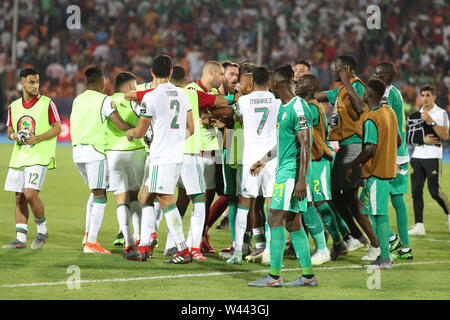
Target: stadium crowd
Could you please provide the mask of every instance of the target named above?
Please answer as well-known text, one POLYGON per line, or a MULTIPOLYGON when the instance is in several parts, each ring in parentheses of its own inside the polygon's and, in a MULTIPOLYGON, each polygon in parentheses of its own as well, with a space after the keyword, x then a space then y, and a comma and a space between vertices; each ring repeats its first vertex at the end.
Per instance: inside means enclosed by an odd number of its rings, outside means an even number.
POLYGON ((112 94, 114 78, 120 71, 129 70, 136 74, 139 81, 149 80, 150 58, 161 51, 174 58, 187 70, 189 79, 198 79, 204 62, 212 59, 219 61, 230 59, 234 61, 256 60, 257 34, 257 22, 262 21, 264 27, 263 56, 262 63, 270 67, 304 58, 312 64, 311 72, 319 77, 324 90, 333 87, 332 65, 337 53, 348 52, 359 59, 361 79, 366 80, 372 74, 378 61, 392 61, 401 72, 395 84, 403 94, 407 114, 412 113, 419 104, 419 87, 426 83, 436 83, 437 103, 450 111, 449 95, 450 83, 449 64, 450 28, 448 21, 450 6, 442 0, 424 1, 385 1, 371 1, 382 9, 381 30, 367 30, 367 2, 354 0, 341 1, 271 0, 222 0, 218 1, 186 0, 161 1, 113 0, 77 1, 81 11, 82 29, 69 31, 66 25, 70 0, 19 1, 19 23, 16 66, 11 65, 11 52, 13 21, 13 0, 4 0, 0 6, 0 79, 2 91, 0 100, 4 109, 19 95, 17 70, 29 65, 36 67, 42 78, 42 92, 51 97, 74 97, 84 90, 83 69, 89 64, 100 63, 105 71, 107 81, 105 93, 112 94))

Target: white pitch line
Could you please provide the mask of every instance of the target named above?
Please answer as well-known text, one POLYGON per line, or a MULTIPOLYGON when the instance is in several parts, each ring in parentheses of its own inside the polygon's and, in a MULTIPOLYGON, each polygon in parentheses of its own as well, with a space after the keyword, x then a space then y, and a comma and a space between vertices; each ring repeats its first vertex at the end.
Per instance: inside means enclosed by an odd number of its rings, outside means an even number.
MULTIPOLYGON (((219 272, 196 274, 184 274, 176 275, 156 276, 146 277, 124 278, 90 280, 70 281, 50 282, 38 283, 22 284, 0 285, 0 288, 34 287, 39 286, 48 286, 67 285, 92 283, 111 282, 117 282, 140 281, 149 280, 182 278, 191 277, 203 277, 227 275, 250 273, 262 273, 267 272, 267 268, 262 270, 245 271, 225 272, 219 272)), ((394 267, 416 265, 441 264, 450 263, 450 260, 445 260, 441 261, 429 261, 421 262, 399 263, 393 264, 394 267)), ((315 267, 314 270, 327 270, 350 269, 364 269, 366 265, 351 265, 347 266, 325 267, 315 267)), ((300 270, 300 268, 292 268, 288 269, 282 269, 283 272, 296 271, 300 270)))
POLYGON ((437 242, 443 242, 450 243, 450 240, 442 240, 438 239, 422 238, 410 237, 410 239, 414 240, 418 240, 422 241, 422 240, 426 241, 437 242))

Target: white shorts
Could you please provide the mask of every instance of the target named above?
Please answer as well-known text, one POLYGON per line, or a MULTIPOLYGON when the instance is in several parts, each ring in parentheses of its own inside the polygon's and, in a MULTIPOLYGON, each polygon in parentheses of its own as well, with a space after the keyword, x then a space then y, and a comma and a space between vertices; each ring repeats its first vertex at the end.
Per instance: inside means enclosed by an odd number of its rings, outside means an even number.
POLYGON ((168 164, 149 164, 149 176, 145 184, 148 186, 150 193, 163 194, 175 194, 176 187, 181 175, 182 163, 168 164))
POLYGON ((265 198, 271 198, 272 196, 276 173, 277 161, 275 158, 267 163, 258 176, 252 176, 250 173, 250 169, 252 165, 248 164, 243 164, 240 170, 242 170, 238 184, 239 195, 241 195, 247 198, 255 198, 261 195, 265 198))
POLYGON ((136 149, 138 150, 122 151, 107 151, 107 158, 109 174, 109 190, 117 194, 124 193, 130 191, 137 191, 140 189, 144 174, 146 155, 145 149, 136 149))
POLYGON ((9 168, 5 184, 5 190, 13 192, 23 193, 25 189, 34 189, 40 191, 44 182, 47 171, 47 166, 36 165, 34 166, 26 167, 19 169, 9 168))
POLYGON ((215 179, 215 168, 216 170, 215 161, 215 157, 210 155, 205 154, 202 156, 198 156, 198 162, 200 166, 203 173, 205 188, 207 190, 215 189, 216 188, 215 179))
POLYGON ((144 168, 143 179, 141 184, 142 188, 145 184, 149 176, 149 153, 146 153, 145 163, 144 168))
POLYGON ((99 189, 108 189, 108 168, 106 159, 102 159, 104 160, 99 160, 91 162, 85 163, 75 163, 83 179, 89 186, 90 190, 99 189))
POLYGON ((203 194, 205 191, 204 174, 201 166, 199 162, 199 156, 191 154, 184 154, 183 161, 180 178, 178 182, 178 186, 185 189, 187 195, 203 194))

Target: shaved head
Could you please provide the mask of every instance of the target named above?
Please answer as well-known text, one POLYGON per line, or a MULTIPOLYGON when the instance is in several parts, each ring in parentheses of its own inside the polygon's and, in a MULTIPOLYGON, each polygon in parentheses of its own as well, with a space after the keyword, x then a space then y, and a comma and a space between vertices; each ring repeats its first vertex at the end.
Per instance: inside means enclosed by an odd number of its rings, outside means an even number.
POLYGON ((215 61, 207 61, 203 67, 202 72, 202 76, 205 75, 209 74, 210 72, 219 71, 221 70, 222 66, 219 62, 215 61))
POLYGON ((394 79, 397 73, 396 70, 395 66, 391 63, 387 62, 383 62, 383 63, 378 64, 376 68, 375 77, 380 79, 388 85, 390 85, 394 79))

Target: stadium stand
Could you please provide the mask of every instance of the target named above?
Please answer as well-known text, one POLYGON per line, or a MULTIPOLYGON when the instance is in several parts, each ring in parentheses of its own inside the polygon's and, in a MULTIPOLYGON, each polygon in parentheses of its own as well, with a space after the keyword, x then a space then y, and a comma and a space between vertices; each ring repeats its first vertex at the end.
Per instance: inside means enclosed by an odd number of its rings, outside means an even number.
POLYGON ((435 84, 438 97, 436 103, 450 112, 449 94, 450 84, 449 52, 450 42, 450 5, 444 0, 426 1, 422 0, 371 1, 381 7, 382 18, 380 30, 367 30, 367 2, 355 0, 286 0, 282 1, 272 0, 225 0, 215 1, 193 0, 110 0, 80 1, 82 29, 68 32, 66 21, 69 16, 66 11, 71 2, 62 0, 39 0, 20 1, 16 66, 11 65, 12 23, 12 0, 3 0, 0 5, 0 109, 1 125, 5 122, 8 103, 18 97, 17 72, 27 64, 37 68, 41 77, 41 91, 50 97, 71 99, 84 90, 82 71, 85 66, 92 63, 101 63, 107 76, 106 93, 113 94, 113 79, 121 70, 131 70, 141 81, 150 79, 149 68, 152 56, 165 52, 187 69, 190 79, 198 79, 204 62, 210 59, 222 61, 228 59, 236 61, 255 60, 257 41, 256 22, 260 21, 264 24, 263 63, 270 67, 302 58, 312 62, 312 73, 319 76, 324 88, 333 87, 332 63, 337 55, 344 52, 354 54, 360 62, 359 73, 364 81, 372 74, 378 61, 393 61, 401 73, 394 84, 401 89, 405 102, 405 109, 408 114, 416 110, 419 87, 426 82, 435 84))

